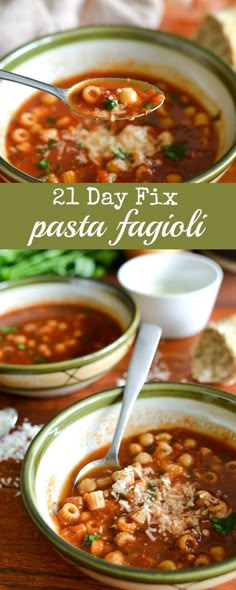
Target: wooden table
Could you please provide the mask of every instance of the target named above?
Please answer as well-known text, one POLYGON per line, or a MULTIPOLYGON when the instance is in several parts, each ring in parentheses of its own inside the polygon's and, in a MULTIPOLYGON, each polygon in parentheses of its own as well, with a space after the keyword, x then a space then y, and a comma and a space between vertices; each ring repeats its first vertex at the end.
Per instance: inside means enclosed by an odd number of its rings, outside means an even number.
MULTIPOLYGON (((64 562, 54 551, 49 543, 36 528, 25 509, 21 496, 17 492, 16 488, 11 486, 0 489, 1 522, 0 537, 0 590, 79 590, 104 590, 104 585, 89 579, 64 562)), ((20 422, 27 417, 32 424, 44 424, 65 407, 82 398, 97 392, 117 385, 117 380, 122 377, 127 367, 130 354, 128 354, 114 369, 94 383, 81 391, 68 396, 44 400, 21 397, 0 393, 0 407, 14 406, 18 409, 20 422)), ((170 380, 191 380, 190 367, 190 351, 196 337, 173 341, 163 341, 160 345, 161 360, 166 366, 170 375, 170 380)), ((213 315, 214 320, 236 312, 236 275, 226 273, 213 315)), ((0 463, 0 476, 9 477, 19 475, 21 464, 8 461, 0 463)), ((235 590, 236 581, 219 586, 217 590, 235 590)), ((236 394, 236 385, 224 388, 236 394)), ((208 590, 213 590, 210 585, 208 590)))

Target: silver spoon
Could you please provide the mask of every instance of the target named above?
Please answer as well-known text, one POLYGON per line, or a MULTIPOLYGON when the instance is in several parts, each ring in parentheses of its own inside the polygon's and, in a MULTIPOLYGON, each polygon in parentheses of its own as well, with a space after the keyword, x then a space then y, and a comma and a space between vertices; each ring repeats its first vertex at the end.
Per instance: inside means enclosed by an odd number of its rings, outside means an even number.
POLYGON ((82 81, 70 87, 65 89, 37 80, 11 72, 0 70, 0 79, 23 84, 54 95, 59 99, 73 112, 81 116, 97 119, 107 120, 126 119, 134 119, 137 117, 142 116, 158 108, 163 104, 165 97, 163 92, 155 86, 143 81, 120 78, 93 78, 82 81), (139 108, 139 104, 137 102, 137 110, 133 104, 132 106, 134 110, 133 114, 129 116, 124 104, 122 108, 112 107, 112 101, 108 107, 108 111, 101 106, 92 105, 94 111, 96 106, 96 113, 92 112, 88 114, 88 104, 83 101, 77 101, 76 97, 81 96, 82 91, 89 86, 109 85, 109 82, 116 82, 121 85, 121 89, 130 85, 134 89, 141 90, 145 92, 153 90, 155 98, 154 105, 147 97, 147 102, 139 108), (157 99, 157 105, 155 102, 157 99))
POLYGON ((155 324, 149 323, 143 323, 140 328, 127 373, 126 382, 124 389, 120 414, 111 445, 105 457, 88 463, 80 469, 80 471, 75 475, 74 484, 75 485, 90 472, 94 469, 102 467, 106 467, 114 469, 120 468, 118 457, 119 450, 121 441, 127 422, 136 399, 145 381, 161 336, 161 328, 155 324))
POLYGON ((1 410, 0 411, 0 437, 1 437, 9 433, 9 432, 15 425, 17 421, 18 417, 18 413, 16 409, 14 408, 8 407, 1 410))

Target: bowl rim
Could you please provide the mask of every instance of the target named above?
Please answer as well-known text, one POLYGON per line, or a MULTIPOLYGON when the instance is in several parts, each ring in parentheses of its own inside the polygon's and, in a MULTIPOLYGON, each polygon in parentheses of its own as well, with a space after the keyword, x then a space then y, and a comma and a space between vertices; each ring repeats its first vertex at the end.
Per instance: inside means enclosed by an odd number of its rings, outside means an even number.
MULTIPOLYGON (((23 365, 0 363, 0 373, 17 374, 24 375, 44 373, 44 374, 78 368, 98 361, 120 348, 123 344, 127 342, 132 335, 134 335, 140 321, 140 313, 137 305, 130 295, 121 287, 100 279, 87 278, 68 276, 61 276, 49 274, 45 275, 38 275, 24 279, 6 281, 0 285, 0 294, 8 290, 35 285, 44 285, 48 283, 71 284, 81 284, 91 286, 95 289, 99 288, 101 291, 105 289, 118 298, 129 308, 131 315, 130 325, 125 330, 115 341, 99 350, 89 354, 60 362, 48 363, 42 363, 35 365, 23 365)), ((17 310, 17 303, 15 308, 17 310)))
MULTIPOLYGON (((34 523, 43 534, 50 540, 54 547, 80 567, 89 570, 121 580, 127 580, 131 582, 152 584, 163 583, 173 584, 199 581, 213 578, 236 571, 236 556, 219 563, 209 565, 204 567, 172 571, 151 570, 114 565, 100 558, 94 557, 68 543, 46 524, 38 511, 34 496, 34 481, 43 453, 48 447, 58 431, 72 424, 75 420, 101 408, 116 404, 121 401, 123 387, 115 387, 92 395, 76 402, 64 409, 47 423, 36 436, 29 446, 22 464, 20 479, 20 484, 23 501, 34 523)), ((180 399, 195 399, 202 403, 211 403, 216 406, 225 408, 236 414, 236 396, 213 387, 191 383, 168 382, 160 383, 151 382, 143 386, 139 398, 168 397, 176 397, 180 399)))
MULTIPOLYGON (((92 25, 62 31, 39 37, 30 42, 24 44, 12 51, 8 53, 0 59, 0 69, 10 69, 14 68, 28 59, 49 49, 81 40, 108 39, 125 39, 128 41, 133 40, 141 42, 147 42, 151 44, 158 44, 158 40, 165 47, 176 50, 181 54, 188 55, 190 58, 200 60, 201 65, 209 67, 213 73, 219 77, 226 87, 231 96, 236 108, 236 74, 222 59, 205 47, 200 45, 194 41, 190 40, 179 35, 163 31, 127 25, 92 25)), ((205 171, 185 182, 190 183, 209 182, 227 169, 236 157, 236 128, 235 130, 235 143, 210 167, 205 171)), ((0 171, 7 174, 7 178, 15 182, 43 182, 19 170, 1 156, 0 157, 0 171)))
POLYGON ((175 293, 160 293, 154 294, 136 287, 128 286, 121 276, 124 272, 127 274, 128 267, 137 265, 138 268, 138 262, 141 258, 141 264, 140 271, 143 266, 142 262, 146 262, 146 253, 130 259, 126 261, 118 268, 117 275, 118 281, 122 288, 135 295, 157 301, 161 299, 167 300, 172 299, 177 300, 181 298, 185 298, 206 290, 217 284, 221 285, 224 273, 220 265, 214 260, 206 256, 193 252, 187 251, 172 253, 165 251, 163 252, 153 252, 148 255, 151 263, 151 256, 158 261, 159 256, 167 259, 169 258, 186 257, 193 260, 197 260, 201 263, 203 263, 215 271, 215 277, 205 285, 200 287, 196 287, 187 291, 187 292, 182 291, 175 293))

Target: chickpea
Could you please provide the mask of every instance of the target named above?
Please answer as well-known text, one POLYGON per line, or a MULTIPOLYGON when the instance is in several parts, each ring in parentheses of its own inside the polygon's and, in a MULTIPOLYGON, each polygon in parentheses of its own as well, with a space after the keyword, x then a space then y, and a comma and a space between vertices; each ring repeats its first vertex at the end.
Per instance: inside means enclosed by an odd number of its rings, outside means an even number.
POLYGON ((114 540, 118 547, 124 547, 127 543, 131 543, 135 541, 135 536, 132 534, 125 532, 120 532, 115 536, 114 540))
POLYGON ((203 553, 198 555, 197 556, 194 562, 194 566, 196 567, 203 566, 207 566, 210 562, 209 556, 206 554, 203 553))
POLYGON ((32 146, 30 142, 22 142, 17 145, 17 151, 25 154, 29 154, 32 150, 32 146))
POLYGON ((140 444, 136 443, 130 443, 129 448, 130 453, 133 454, 137 454, 143 450, 143 448, 140 444))
POLYGON ((57 140, 58 140, 58 130, 55 128, 51 128, 43 129, 43 127, 39 134, 40 135, 40 139, 44 142, 48 142, 50 139, 57 140))
POLYGON ((124 517, 119 517, 117 520, 117 527, 120 531, 129 533, 133 533, 134 532, 136 528, 136 524, 127 522, 124 517))
POLYGON ((142 464, 147 464, 153 462, 153 460, 152 456, 148 453, 144 452, 141 452, 136 455, 135 460, 141 463, 142 464))
POLYGON ((196 447, 197 445, 197 444, 196 440, 191 438, 188 438, 184 440, 184 447, 189 448, 187 449, 192 449, 196 447))
POLYGON ((158 569, 167 570, 173 570, 177 569, 177 567, 174 561, 170 560, 164 560, 158 564, 158 569))
POLYGON ((157 441, 162 440, 169 441, 173 438, 171 434, 166 432, 162 432, 160 433, 155 436, 155 438, 157 441))
POLYGON ((126 105, 130 105, 136 103, 138 98, 137 92, 132 88, 131 87, 127 87, 127 88, 118 89, 117 91, 119 94, 119 99, 122 104, 126 105))
POLYGON ((188 453, 183 453, 178 459, 178 463, 184 467, 187 468, 193 465, 194 461, 192 455, 188 453))
POLYGON ((48 179, 47 179, 49 183, 58 183, 59 181, 58 176, 53 173, 52 173, 48 175, 48 179))
POLYGON ((207 455, 212 454, 212 450, 210 448, 206 447, 202 447, 201 446, 200 451, 203 456, 207 455))
POLYGON ((91 549, 90 547, 91 553, 92 554, 96 555, 100 555, 103 553, 104 549, 104 543, 102 539, 94 539, 91 544, 91 549))
POLYGON ((114 551, 109 553, 105 556, 105 560, 109 562, 113 563, 117 565, 124 565, 125 561, 125 557, 123 553, 119 551, 114 551))
POLYGON ((179 173, 168 173, 167 175, 166 173, 165 180, 167 182, 174 183, 178 183, 183 181, 183 176, 179 173))
POLYGON ((55 352, 60 353, 61 353, 65 352, 66 348, 64 343, 60 342, 58 343, 56 343, 54 347, 55 352))
POLYGON ((89 521, 91 518, 91 512, 86 510, 82 510, 84 511, 81 511, 80 515, 80 519, 79 519, 81 523, 85 523, 89 521))
POLYGON ((82 97, 85 102, 90 105, 96 104, 102 93, 101 89, 98 86, 92 85, 85 87, 82 92, 82 97))
POLYGON ((209 551, 210 553, 210 554, 214 560, 214 561, 219 562, 223 561, 225 558, 226 554, 225 550, 222 546, 218 545, 219 546, 212 546, 209 551))
POLYGON ((89 478, 84 478, 79 484, 79 492, 82 494, 92 492, 96 490, 97 489, 97 485, 95 479, 89 478))
POLYGON ((199 112, 194 115, 194 119, 193 120, 194 126, 204 126, 209 124, 209 118, 207 114, 208 113, 201 112, 199 112))
POLYGON ((154 440, 154 435, 151 433, 148 432, 144 433, 139 436, 139 440, 140 444, 144 446, 145 447, 151 446, 153 444, 154 440))
POLYGON ((41 97, 41 103, 48 106, 56 104, 58 101, 57 97, 49 93, 43 93, 41 97))
POLYGON ((65 128, 69 125, 70 121, 70 120, 69 116, 66 116, 59 118, 56 123, 56 126, 59 128, 65 128))

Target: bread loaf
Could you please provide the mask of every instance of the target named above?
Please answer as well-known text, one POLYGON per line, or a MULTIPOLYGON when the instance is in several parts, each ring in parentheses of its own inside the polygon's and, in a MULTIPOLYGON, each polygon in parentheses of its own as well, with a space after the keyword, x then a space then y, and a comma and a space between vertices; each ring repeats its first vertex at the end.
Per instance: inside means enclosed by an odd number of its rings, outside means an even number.
POLYGON ((192 351, 192 359, 191 363, 192 377, 199 382, 204 383, 220 383, 231 384, 236 381, 236 314, 220 321, 209 324, 202 332, 192 351))
POLYGON ((236 7, 232 7, 225 9, 211 12, 205 16, 194 36, 195 40, 199 43, 210 49, 226 61, 229 66, 236 70, 236 7))

